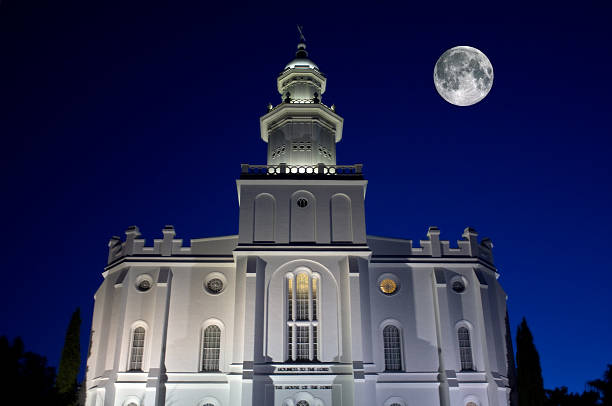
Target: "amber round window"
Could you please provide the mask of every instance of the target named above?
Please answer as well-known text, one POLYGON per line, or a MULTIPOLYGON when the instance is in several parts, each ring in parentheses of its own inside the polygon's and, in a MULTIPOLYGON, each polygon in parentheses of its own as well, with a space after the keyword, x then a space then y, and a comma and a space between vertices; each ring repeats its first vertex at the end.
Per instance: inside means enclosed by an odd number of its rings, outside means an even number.
POLYGON ((384 278, 380 283, 380 290, 385 294, 389 295, 394 294, 397 290, 397 283, 393 280, 389 278, 384 278))

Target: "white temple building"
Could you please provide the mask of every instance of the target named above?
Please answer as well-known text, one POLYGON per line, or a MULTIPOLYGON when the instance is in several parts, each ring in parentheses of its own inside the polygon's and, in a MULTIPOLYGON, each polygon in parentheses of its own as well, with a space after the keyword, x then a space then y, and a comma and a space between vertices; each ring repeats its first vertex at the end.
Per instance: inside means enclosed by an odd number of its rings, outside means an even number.
POLYGON ((238 235, 186 240, 176 238, 173 226, 163 228, 163 237, 147 244, 135 226, 127 228, 125 240, 112 237, 102 283, 96 294, 86 380, 86 406, 103 406, 503 406, 510 404, 508 345, 506 327, 506 295, 498 281, 490 239, 479 240, 475 231, 467 227, 456 245, 439 239, 440 230, 430 226, 425 240, 417 241, 366 235, 364 208, 366 184, 361 165, 336 165, 336 145, 343 136, 343 118, 321 101, 326 88, 326 77, 309 58, 303 43, 277 79, 282 101, 260 119, 261 138, 268 143, 267 165, 242 165, 237 185, 240 218, 238 235))

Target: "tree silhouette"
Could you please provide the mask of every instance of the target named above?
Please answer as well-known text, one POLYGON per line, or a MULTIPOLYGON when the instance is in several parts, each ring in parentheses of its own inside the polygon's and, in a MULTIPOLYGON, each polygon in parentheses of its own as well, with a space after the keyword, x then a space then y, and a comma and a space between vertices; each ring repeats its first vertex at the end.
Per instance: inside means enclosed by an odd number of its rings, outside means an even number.
POLYGON ((581 394, 573 393, 568 393, 568 388, 564 386, 560 388, 556 388, 553 390, 546 390, 547 399, 545 405, 548 406, 597 406, 599 405, 598 401, 599 397, 598 393, 594 391, 585 391, 581 394))
POLYGON ((506 350, 507 374, 509 382, 510 391, 510 406, 518 406, 517 377, 516 366, 514 358, 514 353, 512 341, 512 337, 510 325, 508 312, 506 311, 505 321, 505 325, 506 331, 505 330, 506 350))
POLYGON ((612 406, 612 364, 608 364, 605 373, 604 371, 603 379, 598 379, 588 382, 589 387, 590 387, 598 392, 602 401, 601 405, 606 406, 612 406))
POLYGON ((546 400, 540 363, 539 355, 533 341, 533 337, 530 331, 525 318, 523 318, 521 323, 518 328, 516 340, 517 344, 517 381, 519 406, 543 406, 546 400))
POLYGON ((57 395, 54 385, 55 373, 54 368, 47 366, 46 358, 31 352, 25 352, 23 341, 19 337, 14 339, 12 346, 7 337, 3 336, 0 339, 0 390, 2 394, 3 404, 34 404, 57 405, 58 401, 57 395))
POLYGON ((81 320, 79 307, 73 313, 66 332, 65 340, 60 361, 56 383, 57 389, 63 400, 64 404, 69 405, 76 404, 78 388, 77 379, 81 363, 80 354, 80 328, 81 320))

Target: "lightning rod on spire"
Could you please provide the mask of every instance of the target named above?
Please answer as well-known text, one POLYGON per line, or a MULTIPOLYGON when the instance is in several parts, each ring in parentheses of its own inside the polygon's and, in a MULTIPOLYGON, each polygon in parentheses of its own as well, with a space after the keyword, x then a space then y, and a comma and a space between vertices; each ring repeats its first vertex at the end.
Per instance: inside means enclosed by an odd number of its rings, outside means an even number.
POLYGON ((297 25, 298 33, 299 31, 300 40, 305 43, 306 41, 306 39, 303 33, 303 26, 299 25, 297 25))

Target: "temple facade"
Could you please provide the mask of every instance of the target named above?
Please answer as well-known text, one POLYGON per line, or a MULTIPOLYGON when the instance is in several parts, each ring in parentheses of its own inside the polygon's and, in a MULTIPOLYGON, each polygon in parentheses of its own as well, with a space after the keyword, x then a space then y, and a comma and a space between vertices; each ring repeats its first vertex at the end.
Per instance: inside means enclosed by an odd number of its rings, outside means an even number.
POLYGON ((492 242, 468 227, 456 244, 441 240, 439 228, 429 227, 426 240, 415 241, 366 235, 364 204, 366 185, 361 164, 337 165, 336 146, 343 134, 343 118, 321 101, 326 88, 326 77, 308 56, 304 42, 299 44, 296 57, 285 66, 277 81, 281 102, 260 119, 261 138, 268 144, 267 165, 242 164, 238 183, 239 235, 187 240, 178 239, 172 226, 164 227, 162 237, 147 244, 136 226, 128 227, 125 238, 112 237, 102 283, 96 294, 86 380, 86 406, 446 406, 507 406, 510 398, 506 299, 492 257, 492 242))

